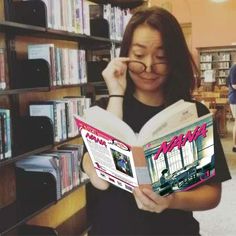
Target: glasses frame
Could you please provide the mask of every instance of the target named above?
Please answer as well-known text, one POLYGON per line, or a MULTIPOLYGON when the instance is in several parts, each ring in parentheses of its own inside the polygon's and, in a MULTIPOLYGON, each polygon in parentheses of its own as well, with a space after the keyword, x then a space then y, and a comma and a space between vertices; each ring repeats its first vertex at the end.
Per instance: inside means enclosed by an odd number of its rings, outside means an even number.
MULTIPOLYGON (((136 60, 130 60, 132 61, 128 61, 127 64, 128 70, 136 74, 140 74, 146 71, 147 67, 146 64, 143 63, 143 62, 136 60), (143 71, 138 73, 134 71, 129 68, 129 64, 133 62, 138 63, 143 65, 144 66, 144 70, 143 71)), ((158 65, 167 65, 167 61, 162 61, 164 62, 158 62, 151 65, 151 68, 154 74, 160 74, 158 73, 157 73, 153 70, 153 66, 158 65)))

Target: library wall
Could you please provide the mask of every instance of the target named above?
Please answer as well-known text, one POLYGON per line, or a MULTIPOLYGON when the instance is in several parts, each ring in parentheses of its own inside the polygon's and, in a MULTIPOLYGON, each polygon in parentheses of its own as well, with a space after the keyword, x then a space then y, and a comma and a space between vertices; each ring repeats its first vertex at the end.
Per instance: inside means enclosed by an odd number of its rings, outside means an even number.
POLYGON ((200 47, 217 46, 222 46, 231 45, 232 43, 236 43, 236 33, 234 29, 235 27, 236 16, 235 12, 236 6, 236 1, 232 0, 227 1, 223 3, 214 3, 209 0, 150 0, 150 5, 157 5, 165 7, 173 13, 179 21, 181 23, 192 23, 192 51, 195 59, 198 60, 198 56, 196 48, 200 47))
POLYGON ((0 20, 3 20, 4 18, 4 7, 3 0, 0 0, 0 20))

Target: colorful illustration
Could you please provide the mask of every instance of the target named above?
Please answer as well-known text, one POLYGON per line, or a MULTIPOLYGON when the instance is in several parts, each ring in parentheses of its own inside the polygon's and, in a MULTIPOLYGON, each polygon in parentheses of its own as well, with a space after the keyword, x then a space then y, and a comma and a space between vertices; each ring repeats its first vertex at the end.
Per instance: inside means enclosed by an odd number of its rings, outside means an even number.
POLYGON ((213 128, 212 117, 206 117, 205 119, 183 128, 175 132, 170 133, 164 137, 150 143, 146 147, 145 154, 153 189, 161 195, 166 195, 176 191, 185 190, 189 189, 215 175, 214 162, 215 164, 214 155, 213 128))
POLYGON ((132 177, 133 177, 132 170, 129 158, 125 155, 120 152, 117 151, 113 149, 111 149, 112 154, 114 162, 115 162, 116 169, 132 177))

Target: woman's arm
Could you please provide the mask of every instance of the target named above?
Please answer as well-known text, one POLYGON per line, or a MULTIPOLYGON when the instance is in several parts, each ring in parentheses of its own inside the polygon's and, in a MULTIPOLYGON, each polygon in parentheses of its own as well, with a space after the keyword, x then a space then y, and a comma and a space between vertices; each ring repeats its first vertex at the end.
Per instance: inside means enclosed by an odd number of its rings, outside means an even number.
POLYGON ((173 200, 170 205, 170 208, 175 209, 179 209, 193 211, 198 211, 211 209, 215 207, 219 204, 221 197, 221 183, 213 184, 206 184, 201 186, 194 190, 190 191, 176 193, 173 200))
POLYGON ((82 165, 85 172, 88 175, 91 182, 93 186, 101 190, 105 190, 109 187, 109 183, 107 181, 103 180, 97 176, 96 172, 90 157, 88 152, 86 152, 83 157, 82 160, 82 165))
MULTIPOLYGON (((131 59, 124 57, 120 58, 116 58, 111 61, 102 73, 104 79, 106 83, 109 93, 109 95, 117 95, 124 96, 124 95, 126 88, 127 82, 126 80, 127 62, 131 59)), ((123 115, 123 97, 110 97, 109 100, 107 108, 108 112, 109 111, 118 117, 122 119, 123 115)))
POLYGON ((176 209, 190 211, 195 211, 206 210, 211 209, 215 207, 219 204, 221 197, 221 182, 216 184, 207 184, 200 186, 197 188, 192 190, 180 192, 173 193, 167 196, 163 197, 154 192, 148 188, 136 188, 134 191, 134 196, 139 209, 145 210, 147 211, 160 213, 166 209, 176 209))

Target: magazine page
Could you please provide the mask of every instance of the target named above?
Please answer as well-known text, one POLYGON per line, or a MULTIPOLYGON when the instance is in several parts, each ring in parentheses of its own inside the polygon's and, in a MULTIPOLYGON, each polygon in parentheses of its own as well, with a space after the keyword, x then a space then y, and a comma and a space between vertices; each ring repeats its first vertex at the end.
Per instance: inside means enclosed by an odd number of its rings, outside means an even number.
POLYGON ((184 123, 186 123, 195 119, 198 118, 197 111, 195 103, 188 102, 184 102, 184 100, 181 100, 177 102, 168 107, 156 115, 147 122, 142 128, 138 136, 138 145, 142 145, 153 140, 154 140, 163 135, 174 128, 180 126, 184 123))
POLYGON ((80 131, 82 137, 87 148, 95 168, 98 176, 103 179, 127 191, 132 192, 133 188, 138 185, 137 177, 134 165, 134 161, 132 156, 132 152, 130 146, 108 134, 93 127, 84 121, 77 118, 76 121, 80 131))
POLYGON ((166 135, 158 139, 148 143, 144 147, 144 151, 151 180, 153 189, 161 195, 167 195, 176 191, 188 190, 210 178, 215 175, 214 156, 213 124, 212 114, 208 114, 199 118, 195 121, 181 127, 177 130, 173 131, 166 135))
POLYGON ((137 143, 137 138, 135 134, 129 125, 126 124, 126 123, 110 112, 101 108, 97 106, 93 106, 85 110, 85 114, 83 118, 87 121, 86 122, 99 129, 128 144, 133 145, 137 143))

